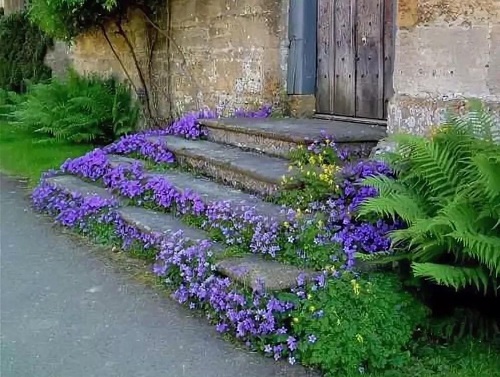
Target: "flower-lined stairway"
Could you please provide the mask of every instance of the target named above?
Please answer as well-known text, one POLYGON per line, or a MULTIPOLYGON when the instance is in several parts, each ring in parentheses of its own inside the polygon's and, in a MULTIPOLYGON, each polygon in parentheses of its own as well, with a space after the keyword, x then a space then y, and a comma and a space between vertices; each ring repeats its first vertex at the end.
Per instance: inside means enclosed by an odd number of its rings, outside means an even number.
POLYGON ((326 280, 339 272, 307 252, 309 245, 323 245, 333 264, 340 257, 331 250, 342 251, 342 268, 351 269, 355 264, 354 255, 356 251, 374 252, 388 250, 389 242, 384 235, 392 226, 381 222, 371 223, 358 222, 350 214, 363 198, 375 194, 356 187, 356 180, 372 174, 387 174, 385 165, 375 162, 350 164, 342 170, 340 184, 344 194, 323 203, 311 203, 309 215, 298 210, 277 205, 271 200, 278 192, 294 187, 282 185, 283 177, 294 173, 285 157, 290 150, 317 140, 323 130, 332 135, 343 152, 355 150, 365 155, 385 133, 380 128, 363 125, 309 121, 267 119, 271 111, 267 108, 253 113, 238 112, 234 119, 216 119, 213 113, 207 111, 186 115, 165 129, 127 136, 110 145, 64 163, 59 170, 45 174, 32 196, 34 207, 51 215, 61 224, 87 234, 104 238, 109 242, 119 242, 123 248, 155 259, 153 272, 171 286, 178 301, 205 310, 220 332, 229 332, 249 345, 278 359, 286 356, 292 364, 299 356, 297 342, 312 340, 311 333, 303 341, 293 331, 292 315, 302 301, 307 299, 306 289, 320 289, 326 280), (306 236, 311 228, 319 229, 310 240, 306 236), (314 212, 328 214, 317 222, 314 212))

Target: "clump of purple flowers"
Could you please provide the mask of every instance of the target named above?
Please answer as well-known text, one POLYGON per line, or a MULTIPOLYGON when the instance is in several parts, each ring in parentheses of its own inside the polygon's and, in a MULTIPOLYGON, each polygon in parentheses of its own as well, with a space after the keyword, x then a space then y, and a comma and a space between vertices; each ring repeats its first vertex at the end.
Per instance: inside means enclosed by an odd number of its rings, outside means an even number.
POLYGON ((313 212, 327 213, 326 227, 330 237, 329 241, 341 244, 346 261, 346 268, 352 268, 355 264, 355 253, 367 253, 386 252, 390 249, 391 243, 387 233, 397 228, 400 224, 379 219, 375 221, 362 220, 357 217, 358 206, 368 198, 378 195, 376 189, 362 185, 363 179, 373 176, 380 175, 392 176, 392 172, 385 163, 378 161, 362 161, 355 163, 349 163, 344 166, 337 177, 338 189, 336 193, 324 203, 311 203, 310 208, 313 212))
POLYGON ((56 222, 64 226, 75 228, 82 230, 85 228, 88 218, 96 216, 104 211, 116 206, 117 202, 113 199, 107 199, 96 196, 84 196, 78 193, 64 192, 60 190, 53 184, 44 181, 32 192, 32 202, 35 209, 49 214, 55 218, 56 222))

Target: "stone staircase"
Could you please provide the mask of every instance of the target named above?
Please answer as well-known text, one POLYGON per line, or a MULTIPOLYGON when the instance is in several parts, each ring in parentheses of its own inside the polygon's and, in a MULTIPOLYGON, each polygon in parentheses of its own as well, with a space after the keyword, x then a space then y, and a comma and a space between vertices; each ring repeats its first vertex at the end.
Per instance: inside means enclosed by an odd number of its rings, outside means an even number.
MULTIPOLYGON (((286 156, 290 150, 300 145, 306 145, 320 136, 322 131, 332 136, 338 145, 348 148, 362 148, 367 154, 385 134, 385 130, 377 126, 317 120, 233 118, 198 121, 208 134, 206 140, 191 140, 174 136, 150 136, 150 142, 165 142, 169 150, 173 152, 181 169, 148 170, 145 179, 157 176, 165 177, 178 192, 193 192, 199 195, 205 204, 225 201, 236 211, 243 207, 251 207, 259 215, 285 220, 281 207, 263 199, 279 190, 282 176, 288 174, 288 163, 286 156)), ((218 272, 243 285, 252 287, 258 282, 271 291, 290 289, 295 285, 299 274, 311 272, 275 261, 256 254, 250 254, 240 257, 224 255, 224 245, 214 243, 212 249, 216 258, 216 268, 218 272)), ((209 235, 203 230, 189 226, 173 214, 154 211, 137 206, 128 205, 126 201, 119 198, 117 212, 122 220, 145 233, 167 235, 182 230, 185 237, 193 241, 209 239, 209 235)), ((113 194, 97 183, 91 183, 73 175, 57 175, 46 180, 62 191, 69 193, 79 193, 85 197, 94 196, 111 199, 113 194)), ((114 167, 131 165, 141 161, 126 156, 110 155, 109 160, 114 167)))

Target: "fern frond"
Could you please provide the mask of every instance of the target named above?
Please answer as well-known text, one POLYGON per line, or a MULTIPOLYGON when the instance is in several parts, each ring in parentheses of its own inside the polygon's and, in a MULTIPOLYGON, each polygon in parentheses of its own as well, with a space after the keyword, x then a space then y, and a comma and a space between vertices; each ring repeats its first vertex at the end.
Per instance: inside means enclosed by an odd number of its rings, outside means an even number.
POLYGON ((487 272, 480 267, 459 267, 441 264, 431 263, 416 263, 416 262, 411 265, 414 276, 426 279, 434 282, 438 284, 453 288, 457 290, 470 286, 474 286, 479 291, 486 293, 491 284, 490 278, 487 272))
POLYGON ((463 245, 463 253, 480 262, 489 268, 494 276, 500 276, 500 236, 492 236, 476 233, 462 233, 454 232, 449 235, 455 239, 463 245))
POLYGON ((419 198, 410 196, 403 194, 388 194, 390 195, 370 198, 362 203, 359 210, 360 216, 365 216, 371 214, 377 214, 383 217, 395 220, 400 218, 408 224, 411 224, 418 219, 427 216, 425 212, 425 206, 422 206, 422 202, 419 198))

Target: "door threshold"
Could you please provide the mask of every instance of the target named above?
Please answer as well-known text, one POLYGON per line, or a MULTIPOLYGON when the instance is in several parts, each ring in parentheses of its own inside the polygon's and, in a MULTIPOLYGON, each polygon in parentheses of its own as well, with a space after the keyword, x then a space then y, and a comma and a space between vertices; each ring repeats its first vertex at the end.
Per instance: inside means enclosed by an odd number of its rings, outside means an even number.
POLYGON ((327 114, 320 114, 316 113, 313 117, 317 119, 332 120, 364 124, 366 124, 382 126, 386 127, 387 125, 387 120, 377 119, 364 118, 335 115, 327 114))

